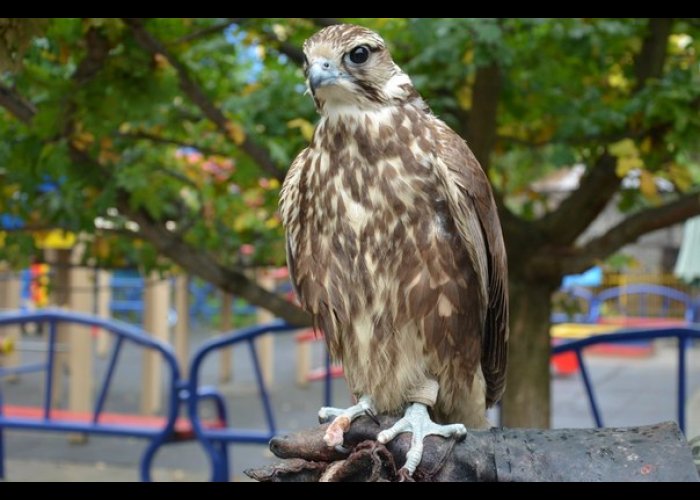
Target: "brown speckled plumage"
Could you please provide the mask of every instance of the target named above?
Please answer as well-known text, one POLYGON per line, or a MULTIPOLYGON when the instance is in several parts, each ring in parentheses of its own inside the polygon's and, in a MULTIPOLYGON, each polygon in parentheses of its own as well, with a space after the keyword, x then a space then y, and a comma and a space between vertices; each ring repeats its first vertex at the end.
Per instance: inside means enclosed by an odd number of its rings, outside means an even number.
POLYGON ((382 38, 359 26, 342 25, 326 28, 307 40, 304 49, 309 60, 320 56, 336 62, 353 77, 335 88, 314 92, 314 100, 322 116, 310 145, 293 162, 282 189, 280 209, 287 233, 288 264, 302 307, 311 312, 318 327, 324 332, 333 358, 342 361, 352 391, 373 396, 378 412, 399 412, 407 405, 406 395, 427 378, 437 379, 440 391, 432 413, 438 422, 460 422, 472 427, 485 426, 484 409, 498 401, 504 390, 508 333, 507 264, 500 223, 488 180, 465 142, 430 111, 405 74, 393 62, 382 38), (347 53, 362 43, 372 48, 372 57, 361 69, 345 63, 347 53))

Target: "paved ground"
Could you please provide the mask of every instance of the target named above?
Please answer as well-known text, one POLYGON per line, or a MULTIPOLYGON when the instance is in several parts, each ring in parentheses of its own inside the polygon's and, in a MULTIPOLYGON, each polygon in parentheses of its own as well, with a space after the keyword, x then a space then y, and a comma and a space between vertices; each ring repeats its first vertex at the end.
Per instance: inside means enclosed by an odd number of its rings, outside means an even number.
MULTIPOLYGON (((70 444, 65 435, 18 431, 6 431, 7 481, 138 481, 138 464, 145 443, 141 440, 94 436, 84 445, 70 444)), ((618 426, 646 424, 675 419, 676 409, 675 373, 676 365, 675 349, 667 343, 659 343, 650 357, 638 359, 592 356, 588 358, 605 425, 618 426)), ((294 341, 287 334, 275 341, 276 377, 271 396, 280 427, 293 430, 314 425, 316 412, 322 400, 320 382, 302 390, 294 384, 294 341)), ((263 411, 256 397, 246 351, 238 348, 234 354, 235 377, 233 382, 220 388, 225 395, 231 410, 230 418, 234 425, 255 428, 263 426, 263 411)), ((168 445, 156 456, 154 477, 157 481, 204 481, 209 477, 209 465, 206 457, 196 443, 168 445)), ((575 376, 567 378, 555 378, 553 382, 553 427, 591 427, 593 423, 580 379, 575 376)), ((107 411, 137 412, 140 393, 133 389, 139 387, 141 354, 133 349, 123 352, 113 389, 107 403, 107 411)), ((688 436, 700 435, 700 344, 688 352, 689 385, 688 436)), ((264 445, 237 445, 232 447, 233 480, 247 480, 242 472, 246 468, 269 463, 273 458, 264 445)), ((19 384, 3 384, 6 404, 37 405, 41 402, 42 386, 40 375, 23 376, 19 384)), ((349 399, 343 380, 335 380, 334 385, 334 405, 348 405, 349 399)), ((205 368, 205 383, 215 383, 216 359, 205 368)), ((207 338, 207 333, 193 334, 192 345, 198 345, 207 338)), ((104 361, 95 366, 96 381, 104 370, 104 361)), ((41 353, 25 353, 25 360, 40 359, 41 353)), ((321 355, 319 351, 315 356, 316 364, 320 363, 321 355)))

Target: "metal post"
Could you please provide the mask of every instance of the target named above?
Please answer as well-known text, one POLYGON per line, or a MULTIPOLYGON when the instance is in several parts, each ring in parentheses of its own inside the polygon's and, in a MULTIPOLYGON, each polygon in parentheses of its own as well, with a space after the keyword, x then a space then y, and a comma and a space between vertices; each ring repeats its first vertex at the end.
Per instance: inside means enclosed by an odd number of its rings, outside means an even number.
MULTIPOLYGON (((274 335, 270 334, 265 334, 257 339, 256 344, 257 351, 259 354, 261 370, 266 386, 271 388, 274 383, 274 335)), ((261 270, 258 275, 258 284, 269 291, 274 291, 275 285, 275 279, 269 270, 261 270)), ((265 309, 258 309, 258 324, 265 324, 274 320, 274 315, 265 309)))
MULTIPOLYGON (((232 316, 233 296, 226 292, 221 292, 220 326, 219 329, 221 333, 229 332, 232 328, 232 316)), ((232 363, 233 351, 229 346, 220 350, 219 379, 220 384, 232 381, 233 377, 233 368, 232 363)))
POLYGON ((175 351, 180 367, 181 373, 183 378, 187 377, 189 350, 189 331, 190 327, 189 320, 189 277, 185 274, 181 274, 176 277, 175 282, 175 308, 177 315, 177 321, 174 327, 174 345, 175 351))

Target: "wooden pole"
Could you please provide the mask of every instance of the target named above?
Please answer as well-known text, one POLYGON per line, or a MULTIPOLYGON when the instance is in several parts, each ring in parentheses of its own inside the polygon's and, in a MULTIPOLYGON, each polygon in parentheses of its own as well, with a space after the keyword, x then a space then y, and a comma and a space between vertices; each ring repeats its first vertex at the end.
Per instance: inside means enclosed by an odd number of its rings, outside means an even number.
MULTIPOLYGON (((274 334, 267 334, 257 338, 256 347, 260 362, 263 379, 268 388, 274 383, 274 334)), ((265 269, 258 271, 258 282, 261 287, 274 292, 275 284, 275 280, 270 270, 265 269)), ((276 317, 266 309, 258 308, 258 324, 268 323, 276 317)))
MULTIPOLYGON (((104 270, 97 270, 96 274, 97 300, 97 315, 102 318, 107 319, 111 318, 111 311, 110 307, 111 297, 111 290, 110 286, 111 278, 111 272, 104 270)), ((101 357, 106 357, 109 351, 110 345, 110 335, 100 328, 97 333, 96 346, 97 354, 101 357)))
MULTIPOLYGON (((225 292, 221 292, 221 305, 220 316, 221 320, 219 329, 221 333, 224 333, 231 330, 233 322, 232 321, 232 314, 233 296, 230 294, 225 292)), ((233 380, 233 371, 232 361, 233 353, 231 348, 225 348, 220 350, 219 377, 219 383, 226 383, 233 380)))
MULTIPOLYGON (((50 249, 45 251, 46 258, 51 265, 52 277, 50 283, 52 305, 59 307, 69 307, 69 292, 71 284, 70 270, 72 249, 50 249)), ((63 400, 64 392, 64 375, 68 368, 68 357, 66 352, 62 349, 54 353, 52 398, 51 405, 56 406, 63 400)), ((56 331, 56 346, 63 346, 67 345, 71 325, 58 323, 56 331)))
MULTIPOLYGON (((143 327, 153 338, 167 342, 169 329, 168 318, 170 289, 168 280, 159 278, 158 274, 154 273, 144 283, 145 287, 143 295, 144 301, 143 327)), ((159 411, 161 406, 162 381, 161 377, 162 361, 159 354, 151 350, 144 351, 142 375, 143 389, 141 403, 141 412, 147 414, 153 414, 159 411)))
MULTIPOLYGON (((67 325, 70 329, 68 340, 69 349, 68 358, 69 381, 68 406, 70 411, 83 413, 92 411, 93 378, 92 373, 93 362, 92 351, 92 327, 74 325, 67 325)), ((70 272, 70 288, 68 308, 73 312, 92 314, 94 297, 92 286, 96 274, 94 270, 82 267, 71 267, 70 272)), ((87 442, 87 434, 76 433, 69 435, 69 441, 76 444, 87 442)))
POLYGON ((309 386, 308 376, 311 369, 312 353, 312 340, 308 340, 303 337, 302 329, 295 334, 296 348, 296 382, 299 387, 305 388, 309 386))
MULTIPOLYGON (((0 283, 0 310, 18 310, 20 306, 21 283, 19 275, 7 269, 3 279, 0 283)), ((3 328, 0 332, 0 339, 6 339, 12 346, 12 350, 6 354, 0 354, 0 367, 12 367, 20 365, 21 361, 21 354, 19 350, 19 343, 21 336, 21 330, 18 325, 14 325, 3 328)), ((4 379, 11 382, 19 381, 19 375, 12 375, 4 379)))
POLYGON ((177 315, 177 321, 174 328, 174 346, 177 359, 180 366, 181 372, 183 378, 188 376, 189 340, 189 277, 185 274, 181 274, 176 277, 175 286, 175 308, 177 315))

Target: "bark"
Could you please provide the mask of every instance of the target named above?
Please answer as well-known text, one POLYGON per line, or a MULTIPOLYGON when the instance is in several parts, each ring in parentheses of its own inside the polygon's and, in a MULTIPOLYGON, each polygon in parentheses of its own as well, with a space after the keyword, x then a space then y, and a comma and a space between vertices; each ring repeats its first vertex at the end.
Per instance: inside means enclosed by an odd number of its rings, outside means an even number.
MULTIPOLYGON (((631 228, 616 227, 620 235, 609 233, 591 242, 593 246, 578 250, 573 246, 578 238, 602 212, 618 190, 621 181, 616 172, 617 159, 605 151, 588 170, 577 189, 562 202, 557 209, 532 224, 532 237, 530 241, 523 239, 520 224, 504 225, 505 238, 508 244, 511 278, 510 302, 511 310, 508 380, 502 408, 503 421, 506 425, 548 427, 550 418, 549 333, 549 316, 551 305, 551 295, 566 272, 608 255, 607 250, 612 251, 645 233, 639 220, 631 217, 631 228)), ((648 28, 635 61, 636 92, 642 90, 650 80, 661 77, 667 54, 667 44, 674 22, 670 19, 652 18, 648 20, 648 28)), ((626 138, 633 136, 640 131, 628 125, 626 138)), ((672 217, 666 217, 666 223, 670 225, 672 217)))
POLYGON ((673 18, 653 18, 649 20, 647 32, 643 40, 642 48, 639 55, 635 61, 635 73, 637 81, 636 89, 639 90, 646 84, 649 79, 658 78, 663 72, 663 68, 667 55, 667 43, 672 30, 673 22, 673 18))
POLYGON ((466 132, 466 139, 471 149, 483 168, 487 173, 490 167, 490 157, 497 139, 497 113, 500 100, 502 82, 501 71, 497 63, 492 63, 477 70, 473 92, 472 107, 470 113, 470 117, 478 117, 478 119, 472 119, 468 121, 466 132))
POLYGON ((560 276, 582 272, 626 245, 635 242, 639 237, 659 229, 677 224, 700 214, 700 191, 693 191, 665 204, 635 213, 627 217, 600 236, 592 239, 583 246, 558 254, 556 248, 548 249, 537 254, 531 261, 531 268, 538 276, 560 276))
POLYGON ((307 18, 315 24, 321 28, 339 24, 342 24, 342 21, 338 18, 307 18))
POLYGON ((643 427, 613 429, 564 429, 548 431, 533 429, 512 429, 496 428, 485 431, 472 431, 460 442, 435 436, 426 437, 423 458, 413 477, 409 478, 400 471, 411 442, 410 434, 401 434, 385 446, 376 443, 376 433, 396 422, 396 417, 381 416, 377 423, 365 416, 355 421, 345 438, 344 446, 348 451, 343 453, 327 447, 323 441, 325 426, 270 440, 270 450, 284 462, 267 467, 244 471, 247 475, 259 481, 274 482, 296 481, 307 482, 371 482, 413 480, 420 482, 453 481, 469 482, 574 481, 699 481, 690 447, 677 425, 671 422, 643 427))
POLYGON ((302 326, 312 326, 311 317, 299 307, 288 301, 281 296, 266 290, 247 277, 242 270, 232 268, 221 265, 215 257, 200 249, 186 243, 176 234, 170 231, 161 223, 153 220, 145 213, 131 209, 125 199, 119 205, 120 211, 139 224, 138 235, 148 241, 157 249, 159 253, 169 258, 191 274, 197 276, 227 292, 241 297, 251 304, 268 310, 292 324, 302 326))
POLYGON ((10 88, 4 85, 0 84, 0 106, 8 110, 11 114, 24 123, 27 124, 31 121, 36 113, 36 109, 33 104, 32 104, 21 97, 10 88))
POLYGON ((511 427, 529 427, 548 428, 550 424, 550 374, 549 370, 550 348, 549 326, 551 307, 551 295, 559 283, 543 282, 527 280, 517 275, 510 280, 510 318, 509 356, 506 388, 502 401, 502 424, 511 427))

